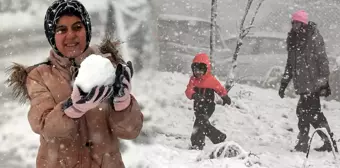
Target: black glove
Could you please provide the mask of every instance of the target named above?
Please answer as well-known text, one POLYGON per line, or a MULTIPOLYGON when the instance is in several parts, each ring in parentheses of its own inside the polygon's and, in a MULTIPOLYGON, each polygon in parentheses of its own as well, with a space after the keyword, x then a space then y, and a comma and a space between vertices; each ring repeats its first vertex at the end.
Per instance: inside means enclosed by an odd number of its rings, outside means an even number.
POLYGON ((115 71, 116 77, 113 86, 113 97, 117 97, 115 96, 121 97, 125 95, 124 90, 127 87, 130 92, 131 86, 128 85, 130 85, 131 79, 133 75, 133 69, 131 61, 128 61, 127 64, 118 64, 117 66, 116 73, 115 71), (123 82, 124 79, 126 79, 127 80, 123 82))
POLYGON ((221 97, 223 101, 222 105, 228 104, 229 106, 231 104, 231 100, 229 96, 228 95, 224 95, 226 96, 221 97))
POLYGON ((193 99, 197 101, 202 101, 203 97, 199 94, 198 93, 194 93, 192 96, 192 100, 193 99))
POLYGON ((282 82, 279 90, 279 93, 278 93, 281 98, 284 98, 285 94, 285 90, 287 86, 287 84, 284 84, 282 82))
POLYGON ((326 86, 324 86, 320 87, 320 91, 319 94, 320 96, 324 96, 327 97, 331 95, 331 90, 329 85, 327 82, 326 86))

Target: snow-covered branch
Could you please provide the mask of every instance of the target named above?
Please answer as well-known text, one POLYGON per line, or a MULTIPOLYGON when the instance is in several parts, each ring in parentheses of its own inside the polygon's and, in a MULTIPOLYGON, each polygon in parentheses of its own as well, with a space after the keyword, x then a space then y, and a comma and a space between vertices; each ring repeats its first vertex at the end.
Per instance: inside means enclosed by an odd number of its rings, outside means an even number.
POLYGON ((240 32, 242 32, 244 23, 248 14, 250 8, 253 1, 254 0, 248 0, 244 15, 243 16, 243 17, 240 24, 240 32))
POLYGON ((227 88, 231 88, 234 84, 235 77, 234 72, 237 66, 237 59, 240 49, 243 44, 243 39, 249 32, 251 28, 255 27, 253 23, 254 23, 256 16, 260 8, 260 7, 264 1, 265 0, 260 0, 259 4, 257 6, 254 14, 250 22, 249 26, 245 27, 244 24, 244 23, 249 12, 251 6, 253 2, 253 0, 248 0, 245 11, 244 15, 243 15, 239 29, 239 35, 237 41, 236 47, 233 55, 232 62, 232 66, 228 76, 228 80, 226 81, 225 86, 227 88))
POLYGON ((241 35, 241 39, 242 39, 249 33, 250 29, 256 27, 253 25, 251 25, 243 29, 241 35))
POLYGON ((260 1, 256 9, 254 14, 250 23, 250 26, 252 26, 255 20, 255 18, 260 8, 260 7, 264 1, 265 0, 260 0, 260 1))
POLYGON ((260 0, 259 4, 257 5, 259 6, 257 6, 251 21, 250 22, 249 26, 243 29, 243 34, 242 38, 244 38, 249 32, 251 28, 255 27, 254 24, 255 19, 258 12, 260 8, 260 7, 264 1, 265 0, 260 0))

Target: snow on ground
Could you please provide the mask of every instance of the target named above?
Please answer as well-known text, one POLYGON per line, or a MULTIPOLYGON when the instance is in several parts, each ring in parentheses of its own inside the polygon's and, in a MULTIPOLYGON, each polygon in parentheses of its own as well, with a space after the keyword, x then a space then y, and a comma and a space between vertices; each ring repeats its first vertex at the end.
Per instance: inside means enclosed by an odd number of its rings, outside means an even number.
MULTIPOLYGON (((241 109, 231 106, 224 107, 217 105, 215 112, 210 121, 219 129, 228 134, 227 141, 234 141, 240 144, 245 150, 250 151, 256 154, 260 157, 260 161, 264 167, 300 167, 303 163, 305 154, 301 153, 292 153, 288 151, 295 145, 296 136, 298 132, 297 127, 297 119, 295 113, 295 109, 298 99, 280 99, 275 90, 269 90, 243 85, 237 85, 230 92, 231 97, 241 109)), ((172 73, 161 73, 143 72, 144 77, 135 77, 134 82, 134 92, 137 96, 138 101, 145 106, 144 112, 152 115, 154 130, 156 136, 155 143, 170 147, 178 153, 177 157, 183 158, 182 165, 193 162, 192 158, 197 157, 198 153, 191 151, 186 155, 187 150, 183 151, 177 148, 186 148, 190 143, 190 136, 194 119, 194 115, 192 109, 192 102, 185 97, 184 91, 189 78, 187 75, 172 73)), ((340 125, 338 124, 340 103, 336 102, 323 102, 325 114, 328 118, 330 124, 336 135, 340 135, 340 125)), ((310 157, 310 161, 311 167, 335 167, 335 165, 327 163, 333 161, 331 153, 319 153, 312 151, 310 157)), ((225 162, 220 166, 214 161, 209 160, 204 167, 225 167, 225 162)), ((311 147, 316 147, 322 144, 317 136, 318 141, 314 141, 311 147)), ((212 148, 211 142, 206 137, 207 149, 212 148)), ((201 167, 200 163, 191 163, 197 167, 201 167)), ((147 153, 151 153, 149 158, 156 157, 151 152, 147 153)), ((233 168, 233 163, 228 166, 233 168)), ((174 160, 178 159, 175 154, 174 160)), ((173 167, 169 165, 164 167, 173 167)))
MULTIPOLYGON (((152 168, 189 168, 193 167, 234 168, 246 168, 244 160, 234 158, 214 159, 207 159, 197 162, 197 157, 201 155, 201 151, 192 151, 186 149, 190 143, 190 136, 194 119, 191 100, 186 99, 184 91, 190 76, 176 73, 145 71, 133 76, 133 92, 143 108, 143 112, 146 117, 151 117, 151 122, 145 124, 143 130, 154 137, 152 145, 138 145, 127 142, 130 147, 123 157, 127 167, 136 167, 142 165, 152 168)), ((244 150, 256 154, 260 163, 252 167, 281 168, 302 167, 305 156, 303 153, 292 153, 288 151, 295 145, 296 136, 298 132, 295 111, 297 99, 280 99, 275 90, 269 90, 243 85, 236 85, 230 93, 235 105, 223 107, 217 104, 215 112, 210 120, 212 124, 227 134, 227 141, 233 141, 242 146, 244 150)), ((5 117, 0 117, 0 154, 9 154, 1 157, 11 161, 15 161, 20 165, 34 165, 36 152, 39 141, 39 137, 31 131, 27 118, 28 105, 21 106, 11 100, 2 104, 0 115, 5 117), (13 154, 18 159, 13 159, 13 154)), ((316 152, 312 150, 307 164, 314 168, 320 167, 325 168, 339 168, 340 159, 336 165, 331 153, 316 152)), ((340 135, 339 115, 340 102, 323 102, 324 112, 336 136, 340 135)), ((313 142, 312 148, 322 145, 319 137, 313 142)), ((213 149, 213 145, 207 138, 205 150, 213 149)), ((36 58, 45 58, 37 53, 36 58)))

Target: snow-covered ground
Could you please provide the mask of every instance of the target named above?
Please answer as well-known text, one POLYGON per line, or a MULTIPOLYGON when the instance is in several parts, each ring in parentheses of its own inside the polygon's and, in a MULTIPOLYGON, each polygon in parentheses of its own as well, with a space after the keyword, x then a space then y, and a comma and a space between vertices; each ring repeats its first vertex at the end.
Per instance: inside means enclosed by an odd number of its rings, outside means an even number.
MULTIPOLYGON (((244 168, 247 160, 234 158, 214 159, 204 159, 200 161, 196 161, 201 152, 186 149, 190 143, 190 136, 194 119, 194 113, 192 109, 192 102, 186 98, 184 92, 189 76, 182 74, 150 71, 146 70, 133 76, 133 92, 138 100, 143 106, 143 112, 146 117, 150 116, 152 120, 144 125, 144 132, 153 136, 153 143, 149 145, 139 145, 128 143, 129 149, 123 156, 127 167, 135 168, 138 164, 155 168, 189 168, 193 167, 222 168, 244 168)), ((227 141, 233 141, 239 144, 246 151, 256 154, 257 163, 251 167, 281 168, 302 167, 305 156, 303 153, 292 153, 288 151, 295 145, 297 131, 297 119, 295 113, 297 99, 280 99, 275 90, 268 90, 242 85, 236 85, 230 93, 234 105, 225 107, 218 105, 210 121, 215 126, 227 134, 227 141)), ((0 121, 0 167, 18 168, 29 167, 34 167, 35 157, 39 141, 37 135, 32 132, 27 120, 28 106, 4 99, 1 104, 0 121)), ((340 160, 335 162, 331 153, 311 151, 308 163, 312 168, 339 168, 340 160)), ((323 102, 324 112, 337 138, 340 136, 339 114, 340 102, 323 102)), ((18 61, 25 64, 33 64, 45 59, 48 52, 48 48, 39 52, 4 60, 0 62, 18 61)), ((204 150, 211 150, 214 146, 206 137, 207 145, 204 150)), ((316 137, 317 141, 313 141, 312 147, 321 146, 320 137, 316 137)))

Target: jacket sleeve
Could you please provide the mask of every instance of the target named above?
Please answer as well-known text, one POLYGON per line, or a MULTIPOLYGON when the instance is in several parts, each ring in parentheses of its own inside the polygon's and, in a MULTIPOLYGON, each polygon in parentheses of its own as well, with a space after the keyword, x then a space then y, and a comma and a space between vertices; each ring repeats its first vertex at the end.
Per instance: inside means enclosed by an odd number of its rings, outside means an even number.
POLYGON ((281 87, 287 88, 285 87, 287 87, 289 83, 292 78, 292 71, 291 58, 290 54, 291 50, 291 45, 292 45, 290 41, 290 36, 291 36, 289 33, 286 41, 287 43, 287 52, 288 52, 286 65, 285 68, 284 73, 281 80, 281 87))
POLYGON ((284 72, 283 76, 281 80, 281 87, 285 87, 285 88, 287 87, 289 83, 292 78, 292 67, 290 59, 290 56, 288 55, 287 61, 284 72))
POLYGON ((213 85, 212 86, 214 90, 218 95, 222 97, 228 94, 227 90, 223 87, 221 83, 214 77, 212 77, 213 81, 213 85))
POLYGON ((121 111, 116 111, 112 108, 113 112, 109 113, 109 123, 112 130, 115 134, 118 137, 124 139, 134 139, 139 135, 143 125, 143 115, 140 109, 140 107, 138 103, 135 98, 131 95, 131 102, 129 106, 125 109, 121 111))
POLYGON ((326 52, 325 45, 323 38, 320 34, 316 36, 315 41, 316 44, 314 46, 314 53, 317 57, 317 67, 315 68, 319 68, 319 75, 317 83, 318 88, 319 87, 326 86, 329 78, 330 72, 329 67, 329 63, 326 52))
POLYGON ((185 89, 185 93, 187 97, 187 98, 191 100, 192 99, 192 95, 195 93, 194 89, 195 85, 194 87, 194 81, 193 77, 191 77, 187 86, 186 91, 185 89))
POLYGON ((26 84, 27 90, 30 100, 30 108, 28 114, 28 120, 32 129, 35 133, 39 134, 46 138, 51 137, 68 137, 72 136, 72 132, 76 130, 75 121, 67 116, 65 114, 62 110, 62 107, 64 102, 56 103, 53 98, 47 87, 43 84, 41 76, 35 67, 28 75, 26 80, 26 84))

